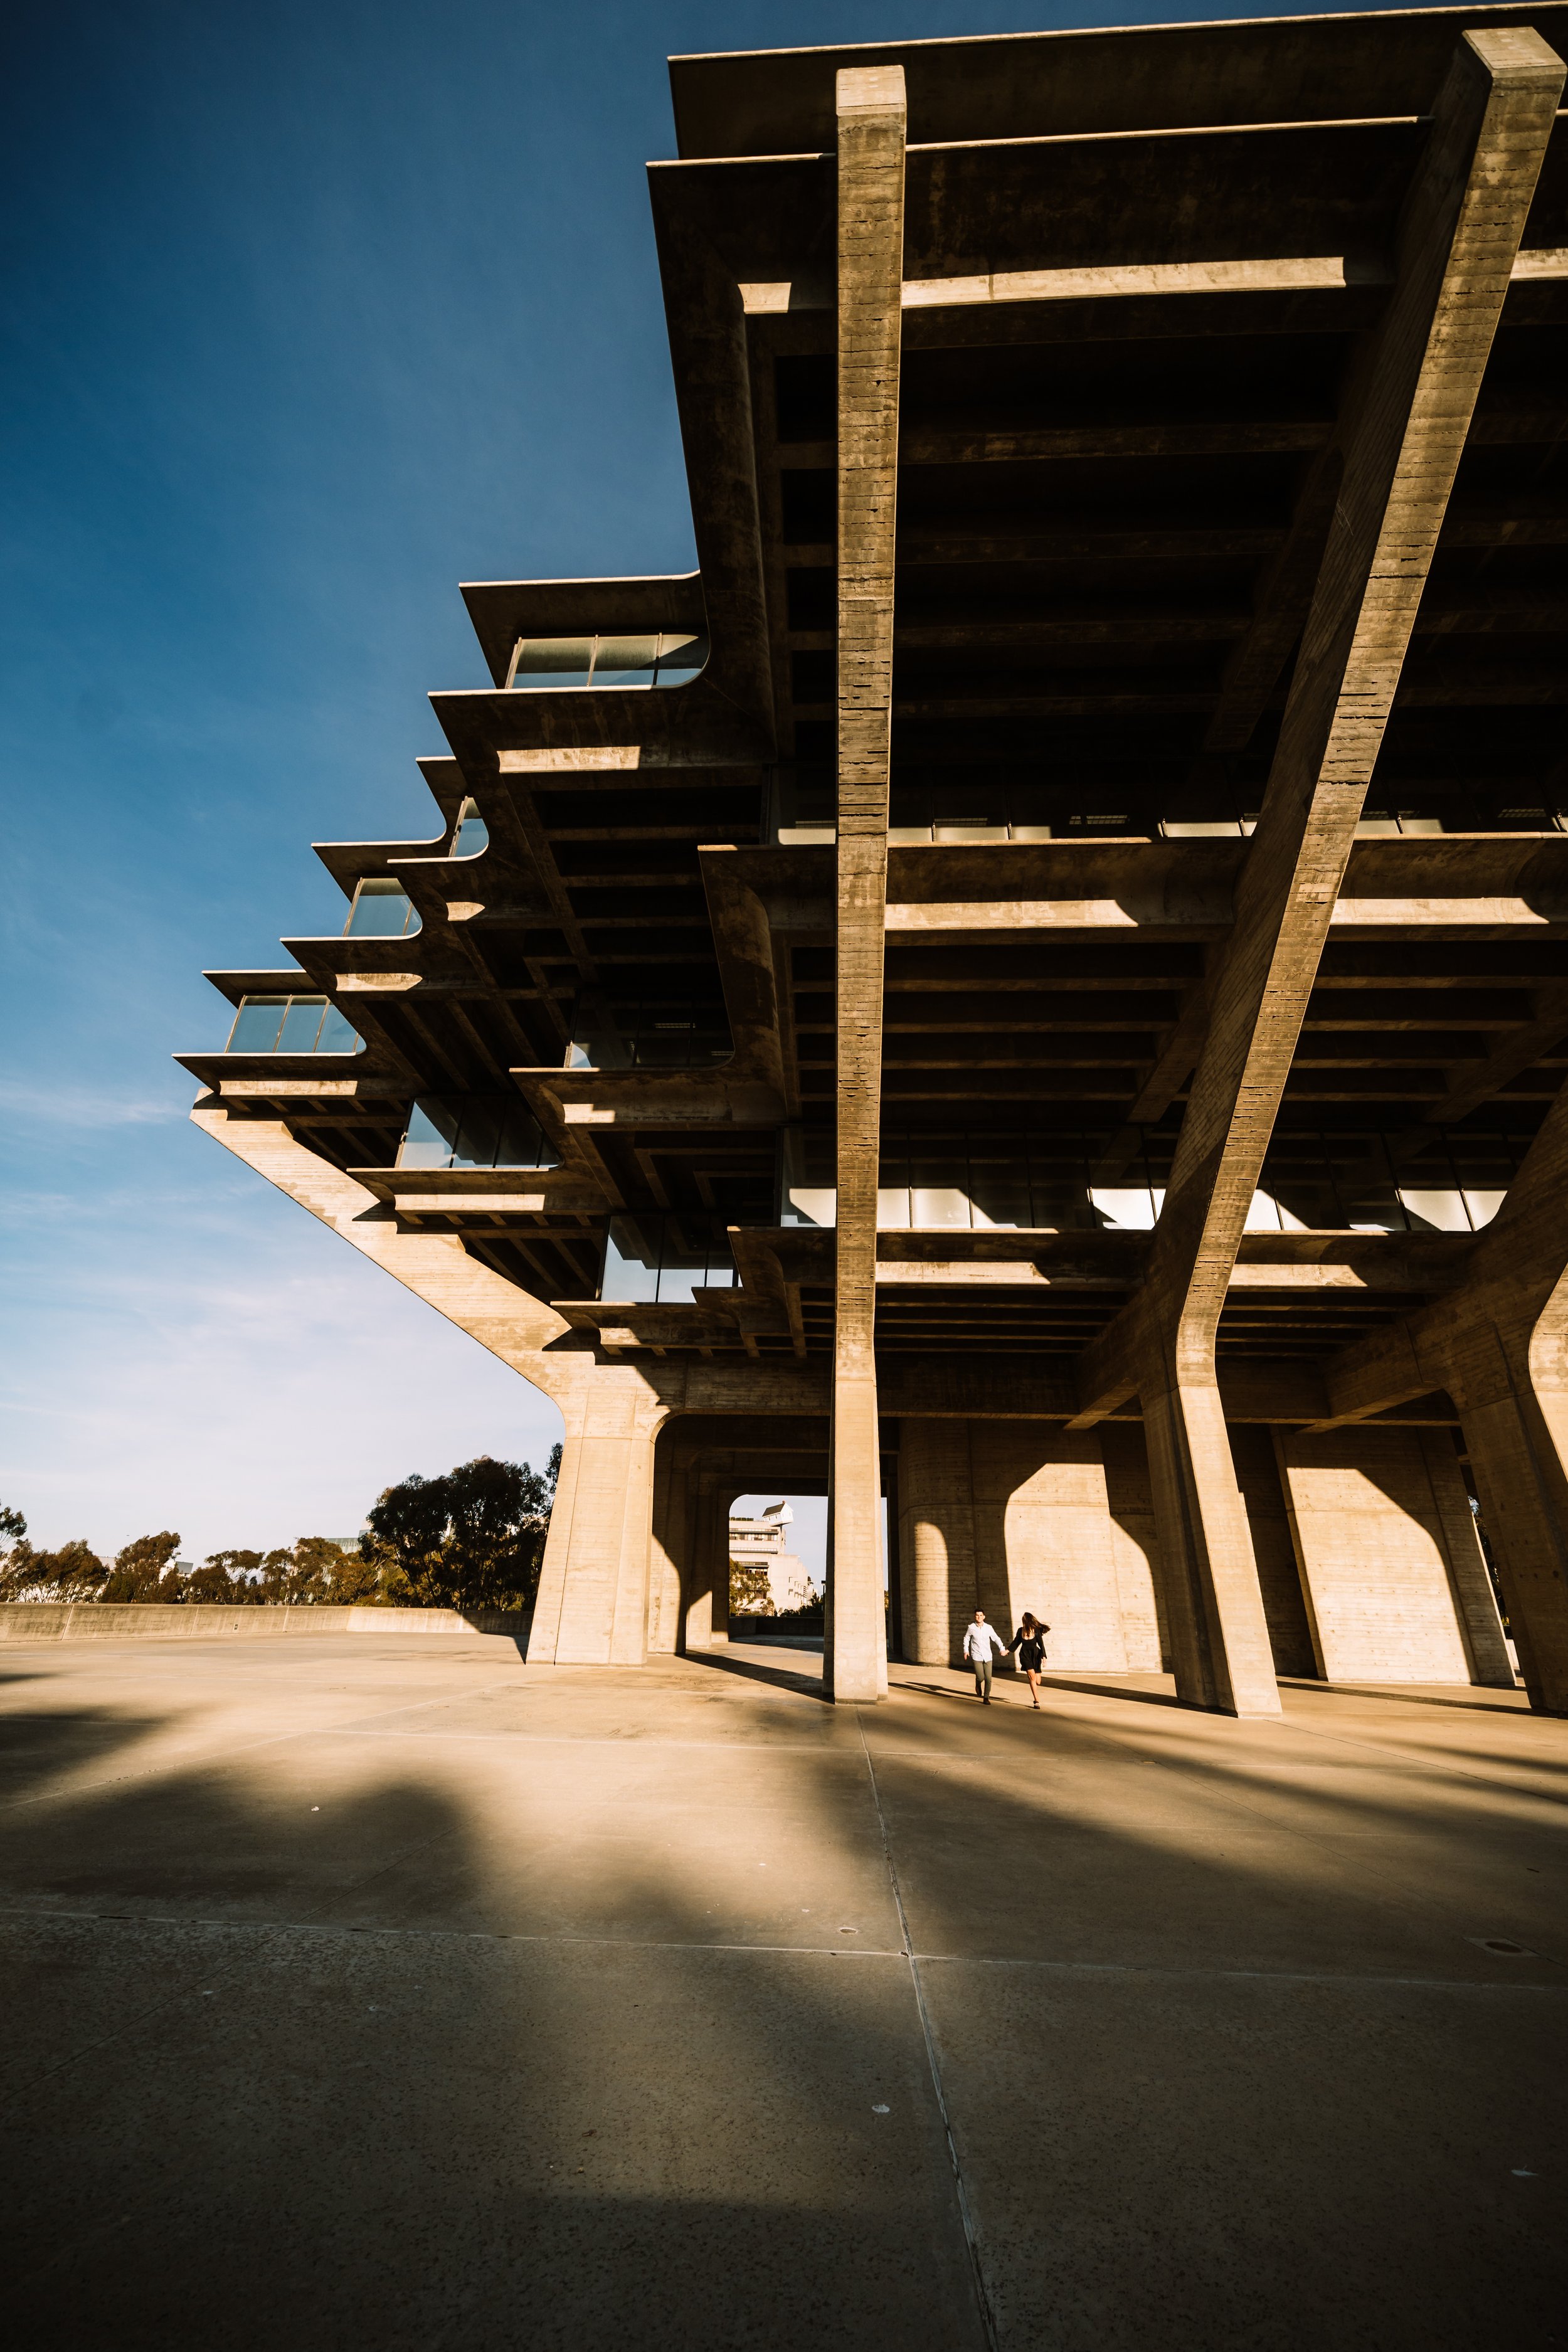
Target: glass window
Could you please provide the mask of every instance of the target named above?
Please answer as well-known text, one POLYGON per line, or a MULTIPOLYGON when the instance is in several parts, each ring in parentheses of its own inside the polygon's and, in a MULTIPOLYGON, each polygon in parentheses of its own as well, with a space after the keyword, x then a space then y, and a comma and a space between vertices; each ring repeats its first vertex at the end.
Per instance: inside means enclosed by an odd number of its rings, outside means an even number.
POLYGON ((709 659, 709 642, 705 634, 666 634, 658 639, 657 682, 660 687, 673 687, 688 683, 699 674, 709 659))
POLYGON ((1026 1161, 1021 1157, 988 1156, 972 1151, 970 1159, 970 1192, 974 1227, 1027 1227, 1031 1223, 1031 1207, 1026 1161))
POLYGON ((598 638, 592 681, 595 687, 651 687, 654 682, 660 639, 653 635, 598 638))
POLYGON ((1088 1186, 1088 1168, 1081 1139, 1067 1133, 1053 1146, 1038 1139, 1031 1143, 1028 1152, 1032 1223, 1038 1229, 1055 1231, 1082 1230, 1100 1222, 1091 1213, 1088 1186))
POLYGON ((661 1219, 621 1215, 609 1220, 600 1297, 613 1302, 650 1302, 658 1299, 661 1219))
POLYGON ((289 1002, 287 996, 254 996, 242 999, 225 1050, 237 1053, 265 1053, 274 1051, 289 1002))
POLYGON ((1149 1187, 1121 1185, 1113 1187, 1093 1186, 1089 1192, 1090 1203, 1107 1227, 1123 1230, 1152 1230, 1157 1215, 1155 1198, 1149 1187))
POLYGON ((692 1303, 695 1289, 706 1286, 710 1251, 710 1234, 706 1219, 670 1215, 665 1219, 658 1279, 658 1297, 659 1303, 692 1303))
POLYGON ((402 1168, 552 1168, 559 1163, 546 1148, 540 1125, 525 1107, 504 1098, 478 1098, 457 1103, 426 1098, 415 1102, 396 1163, 402 1168))
POLYGON ((779 1142, 779 1220, 782 1226, 834 1226, 836 1220, 836 1173, 833 1138, 826 1130, 788 1127, 782 1131, 779 1142))
POLYGON ((249 997, 243 999, 226 1049, 230 1052, 348 1053, 363 1050, 363 1042, 348 1020, 321 994, 310 995, 249 997))
POLYGON ((1279 1205, 1280 1223, 1285 1230, 1336 1230, 1345 1222, 1324 1155, 1321 1139, 1315 1132, 1275 1137, 1266 1160, 1263 1182, 1268 1192, 1279 1205))
POLYGON ((735 1286, 738 1279, 722 1222, 707 1214, 654 1213, 647 1215, 625 1214, 609 1219, 600 1297, 609 1302, 691 1304, 700 1289, 735 1286))
POLYGON ((397 1165, 401 1168, 444 1168, 449 1166, 457 1135, 457 1116, 445 1106, 437 1103, 416 1102, 411 1110, 408 1127, 398 1153, 397 1165))
POLYGON ((314 1053, 327 1002, 323 996, 291 997, 279 1035, 278 1050, 286 1053, 314 1053))
POLYGON ((476 856, 489 846, 488 829, 478 809, 477 803, 470 797, 462 802, 453 839, 451 854, 454 857, 476 856))
POLYGON ((509 1107, 501 1118, 495 1164, 498 1168, 552 1168, 558 1164, 554 1156, 546 1147, 542 1132, 532 1114, 520 1107, 509 1107))
POLYGON ((351 1053, 363 1050, 363 1042, 346 1017, 336 1006, 327 1004, 314 1048, 319 1053, 351 1053))
POLYGON ((508 687, 535 690, 585 687, 589 683, 594 645, 592 637, 576 638, 538 638, 519 640, 508 687))
POLYGON ((1382 1136, 1326 1136, 1325 1150, 1341 1209, 1341 1223, 1354 1231, 1407 1231, 1409 1223, 1394 1184, 1382 1136))
POLYGON ((1407 1213, 1411 1228, 1415 1231, 1465 1232, 1471 1229, 1463 1194, 1457 1187, 1427 1185, 1417 1188, 1399 1186, 1398 1198, 1407 1213))
POLYGON ((412 904, 399 883, 384 877, 368 877, 359 882, 345 926, 345 933, 356 936, 402 936, 409 929, 413 917, 412 904))
POLYGON ((949 1156, 932 1157, 919 1155, 910 1163, 910 1221, 916 1228, 970 1227, 967 1159, 949 1156))

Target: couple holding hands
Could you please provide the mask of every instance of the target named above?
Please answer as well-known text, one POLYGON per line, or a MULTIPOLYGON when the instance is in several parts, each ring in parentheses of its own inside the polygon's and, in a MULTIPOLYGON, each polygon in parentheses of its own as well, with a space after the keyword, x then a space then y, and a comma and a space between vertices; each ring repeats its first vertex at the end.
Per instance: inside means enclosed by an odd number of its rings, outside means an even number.
POLYGON ((963 1647, 974 1673, 976 1698, 987 1705, 991 1703, 994 1665, 996 1657, 1006 1657, 1016 1649, 1029 1683, 1033 1707, 1039 1708, 1039 1678, 1045 1654, 1045 1636, 1050 1629, 1026 1611, 1011 1643, 1004 1643, 998 1631, 987 1622, 984 1610, 976 1609, 973 1621, 966 1629, 963 1647))

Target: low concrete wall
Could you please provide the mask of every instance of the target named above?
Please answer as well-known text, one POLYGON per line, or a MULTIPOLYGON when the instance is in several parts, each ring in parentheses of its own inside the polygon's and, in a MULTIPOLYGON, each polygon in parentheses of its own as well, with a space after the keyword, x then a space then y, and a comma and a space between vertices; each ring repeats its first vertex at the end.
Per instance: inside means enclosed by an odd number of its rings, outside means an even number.
POLYGON ((405 1633, 443 1637, 479 1635, 525 1637, 531 1618, 524 1612, 342 1605, 246 1605, 132 1603, 128 1604, 0 1602, 0 1643, 84 1639, 257 1637, 289 1633, 405 1633))

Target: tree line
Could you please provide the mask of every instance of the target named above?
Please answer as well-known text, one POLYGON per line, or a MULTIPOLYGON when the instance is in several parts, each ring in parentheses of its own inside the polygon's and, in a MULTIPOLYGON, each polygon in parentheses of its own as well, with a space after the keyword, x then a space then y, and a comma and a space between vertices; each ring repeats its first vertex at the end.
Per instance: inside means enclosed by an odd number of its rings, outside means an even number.
POLYGON ((383 1491, 369 1512, 356 1550, 322 1537, 300 1537, 289 1549, 219 1550, 188 1568, 178 1561, 181 1536, 172 1529, 139 1537, 105 1560, 82 1538, 47 1551, 30 1544, 23 1514, 0 1505, 0 1601, 195 1603, 235 1605, 343 1603, 516 1610, 532 1606, 562 1454, 557 1444, 543 1471, 483 1455, 428 1480, 416 1474, 383 1491))

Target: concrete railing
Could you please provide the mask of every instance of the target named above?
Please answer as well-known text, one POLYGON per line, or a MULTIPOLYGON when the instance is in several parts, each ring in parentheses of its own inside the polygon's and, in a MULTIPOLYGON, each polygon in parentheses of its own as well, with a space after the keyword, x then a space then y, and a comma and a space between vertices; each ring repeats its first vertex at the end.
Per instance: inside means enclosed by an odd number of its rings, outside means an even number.
POLYGON ((495 1635, 524 1638, 532 1612, 333 1604, 265 1604, 250 1605, 21 1601, 0 1603, 0 1643, 88 1639, 253 1637, 293 1633, 413 1633, 439 1638, 495 1635))

